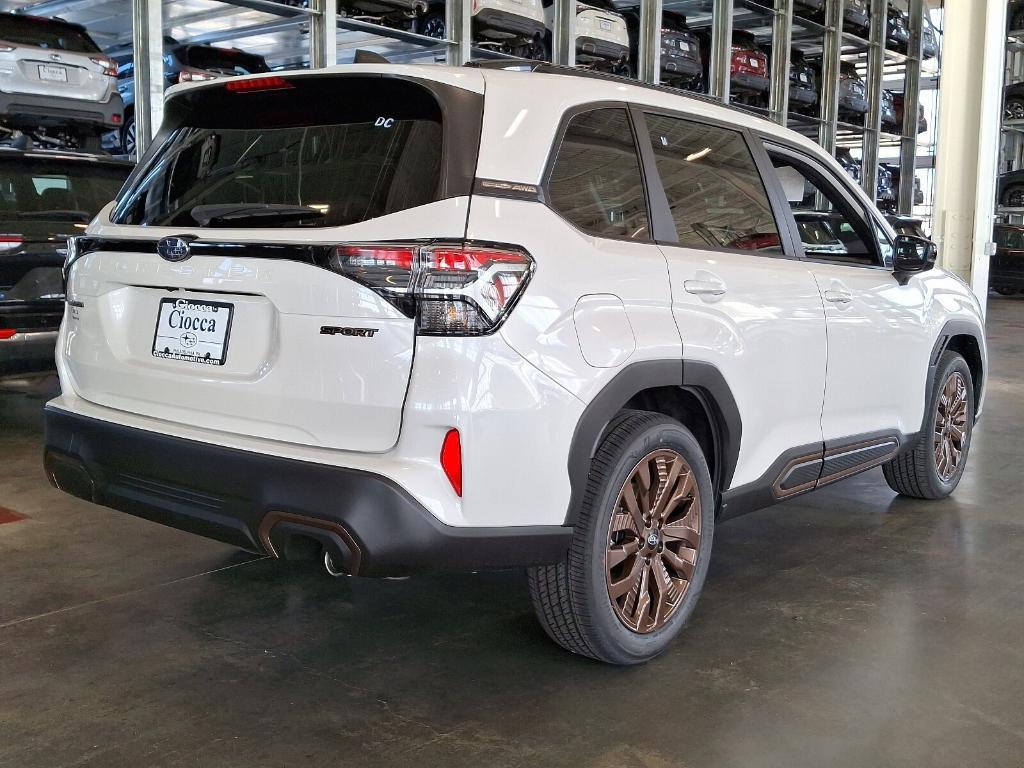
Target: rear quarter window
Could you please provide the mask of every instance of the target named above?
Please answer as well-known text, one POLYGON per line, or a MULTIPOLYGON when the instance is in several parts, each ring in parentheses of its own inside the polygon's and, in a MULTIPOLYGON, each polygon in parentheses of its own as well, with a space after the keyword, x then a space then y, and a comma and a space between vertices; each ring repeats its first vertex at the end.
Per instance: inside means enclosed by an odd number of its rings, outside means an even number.
POLYGON ((92 53, 100 52, 99 48, 89 36, 80 28, 62 23, 8 14, 0 14, 0 40, 22 45, 73 52, 92 53))

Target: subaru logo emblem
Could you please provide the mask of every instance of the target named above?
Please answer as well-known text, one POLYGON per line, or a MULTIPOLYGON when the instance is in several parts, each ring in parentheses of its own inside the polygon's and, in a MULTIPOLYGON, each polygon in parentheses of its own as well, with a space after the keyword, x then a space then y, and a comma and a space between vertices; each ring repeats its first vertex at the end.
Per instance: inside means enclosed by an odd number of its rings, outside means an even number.
POLYGON ((55 53, 51 53, 49 56, 52 61, 57 62, 61 61, 61 57, 59 54, 55 53))
POLYGON ((157 248, 158 254, 165 260, 173 262, 178 262, 186 260, 190 257, 190 241, 186 237, 178 236, 171 236, 162 238, 158 241, 157 248))

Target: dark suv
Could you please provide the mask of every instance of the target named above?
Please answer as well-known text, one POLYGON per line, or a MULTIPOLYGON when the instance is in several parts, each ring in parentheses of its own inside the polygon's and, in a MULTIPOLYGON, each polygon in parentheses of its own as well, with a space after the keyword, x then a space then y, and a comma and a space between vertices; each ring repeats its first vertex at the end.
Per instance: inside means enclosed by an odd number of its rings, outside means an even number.
MULTIPOLYGON (((665 10, 662 15, 660 65, 660 81, 667 85, 694 91, 703 91, 703 63, 700 40, 696 33, 689 28, 684 14, 665 10)), ((620 12, 626 19, 630 42, 630 52, 631 68, 634 73, 638 72, 639 33, 640 19, 639 8, 633 7, 620 12)))
MULTIPOLYGON (((184 44, 167 35, 164 39, 164 66, 165 88, 179 83, 212 80, 222 77, 259 73, 271 71, 266 61, 262 56, 244 52, 237 49, 229 49, 203 44, 184 44)), ((125 104, 124 123, 116 140, 121 152, 135 154, 134 81, 134 62, 132 56, 118 57, 118 80, 117 87, 125 104)))
POLYGON ((802 51, 794 48, 790 54, 789 89, 789 101, 791 110, 803 113, 813 113, 819 101, 816 71, 806 60, 802 51))
POLYGON ((866 94, 867 88, 866 84, 853 63, 844 61, 840 67, 840 79, 838 91, 838 104, 840 115, 844 119, 859 123, 868 109, 868 102, 866 94))
POLYGON ((105 204, 114 198, 132 168, 132 164, 99 156, 62 152, 30 151, 2 148, 0 152, 0 306, 0 378, 50 371, 54 369, 54 344, 64 310, 64 290, 61 272, 69 236, 81 234, 86 225, 105 204))
POLYGON ((996 253, 990 261, 989 287, 1002 295, 1012 295, 1024 292, 1024 227, 1018 225, 998 224, 994 228, 993 236, 996 246, 996 253))

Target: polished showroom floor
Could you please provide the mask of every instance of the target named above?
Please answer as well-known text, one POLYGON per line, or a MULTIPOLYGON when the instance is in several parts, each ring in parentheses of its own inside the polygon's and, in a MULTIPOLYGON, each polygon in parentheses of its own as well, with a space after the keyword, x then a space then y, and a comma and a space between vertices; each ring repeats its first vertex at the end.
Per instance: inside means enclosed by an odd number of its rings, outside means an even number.
POLYGON ((521 573, 433 576, 402 580, 331 579, 317 570, 263 559, 61 495, 46 484, 40 464, 42 394, 0 395, 0 504, 24 517, 0 514, 0 766, 13 768, 191 766, 473 766, 644 768, 727 766, 1020 766, 1024 760, 1024 298, 990 301, 991 376, 985 417, 978 428, 967 474, 954 497, 939 504, 901 500, 888 490, 878 470, 801 499, 724 524, 717 532, 709 582, 691 625, 668 654, 642 668, 616 669, 568 655, 548 641, 533 619, 521 573))

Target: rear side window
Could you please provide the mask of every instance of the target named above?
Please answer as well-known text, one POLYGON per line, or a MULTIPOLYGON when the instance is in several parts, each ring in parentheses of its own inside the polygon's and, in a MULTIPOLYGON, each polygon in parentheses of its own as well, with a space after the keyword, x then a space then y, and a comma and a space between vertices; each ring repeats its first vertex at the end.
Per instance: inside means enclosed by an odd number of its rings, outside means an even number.
POLYGON ((645 240, 649 238, 648 214, 642 174, 632 131, 626 111, 620 108, 604 108, 576 115, 568 123, 552 167, 548 183, 548 191, 552 207, 584 232, 598 236, 645 240))
POLYGON ((781 252, 778 230, 765 189, 749 149, 741 134, 735 131, 678 118, 647 114, 646 119, 657 169, 664 186, 680 246, 716 250, 748 250, 781 252))
POLYGON ((101 50, 82 29, 66 24, 4 13, 0 15, 0 40, 20 45, 73 52, 95 53, 101 50))
POLYGON ((418 83, 392 78, 352 77, 300 77, 286 80, 273 75, 249 90, 236 90, 247 81, 230 81, 171 100, 169 122, 176 126, 122 197, 113 218, 116 223, 161 226, 328 227, 352 224, 433 202, 439 198, 442 174, 443 111, 432 93, 418 83))

